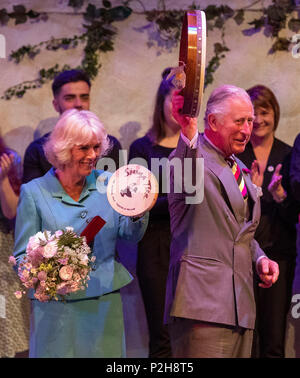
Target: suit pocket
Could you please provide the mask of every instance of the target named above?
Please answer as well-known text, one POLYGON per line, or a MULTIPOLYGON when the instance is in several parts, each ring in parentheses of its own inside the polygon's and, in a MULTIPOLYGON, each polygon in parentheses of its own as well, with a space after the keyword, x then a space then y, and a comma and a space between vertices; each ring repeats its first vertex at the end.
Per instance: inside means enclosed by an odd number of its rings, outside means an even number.
POLYGON ((223 323, 232 324, 234 315, 233 309, 234 303, 232 269, 219 259, 214 257, 198 256, 183 256, 180 262, 180 271, 176 291, 174 309, 174 315, 179 316, 215 322, 219 322, 223 323))
POLYGON ((208 264, 223 263, 221 260, 214 257, 208 257, 204 256, 192 255, 188 254, 190 255, 186 255, 182 256, 181 261, 192 262, 203 264, 207 263, 208 264))

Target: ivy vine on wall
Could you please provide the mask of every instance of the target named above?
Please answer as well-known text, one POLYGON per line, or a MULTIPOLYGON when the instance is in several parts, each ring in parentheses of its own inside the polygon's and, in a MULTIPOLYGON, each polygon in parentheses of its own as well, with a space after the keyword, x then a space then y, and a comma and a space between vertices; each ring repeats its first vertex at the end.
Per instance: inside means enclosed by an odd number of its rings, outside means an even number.
MULTIPOLYGON (((44 50, 56 51, 62 49, 71 49, 83 44, 84 55, 79 67, 57 64, 52 67, 42 68, 38 73, 37 79, 23 82, 7 89, 1 98, 8 100, 15 96, 22 97, 27 90, 40 87, 46 82, 53 79, 55 75, 66 69, 77 68, 85 70, 92 79, 96 77, 101 66, 100 59, 101 54, 114 49, 114 42, 118 32, 116 24, 130 17, 133 13, 143 15, 150 24, 154 25, 160 36, 160 41, 150 41, 147 46, 151 47, 156 44, 172 47, 177 46, 180 40, 182 20, 185 10, 167 9, 164 0, 158 0, 156 9, 146 10, 142 0, 129 0, 121 2, 121 5, 113 7, 109 0, 102 0, 102 6, 98 7, 90 3, 85 6, 86 0, 69 0, 68 6, 73 9, 64 16, 82 15, 83 21, 82 25, 84 32, 78 35, 73 35, 67 38, 53 38, 35 45, 27 44, 12 52, 9 57, 14 62, 19 65, 26 56, 32 59, 44 50), (132 6, 133 2, 141 8, 139 12, 133 11, 132 6)), ((226 44, 226 22, 232 18, 239 26, 247 21, 248 27, 242 30, 243 34, 248 37, 261 32, 268 38, 272 38, 272 46, 268 53, 273 54, 278 51, 289 51, 292 43, 292 39, 286 36, 288 31, 295 33, 300 32, 300 0, 273 0, 271 4, 266 7, 263 6, 263 1, 259 0, 243 8, 233 9, 228 5, 210 5, 205 8, 193 2, 189 9, 202 9, 206 15, 208 36, 215 29, 220 30, 220 40, 214 44, 214 54, 206 64, 205 87, 213 82, 213 75, 220 65, 226 54, 230 50, 226 44)), ((26 9, 25 5, 14 5, 11 12, 0 8, 0 25, 4 26, 12 20, 17 25, 30 21, 34 21, 32 28, 39 22, 47 22, 50 13, 26 9)), ((139 31, 145 31, 148 27, 145 28, 139 31)))

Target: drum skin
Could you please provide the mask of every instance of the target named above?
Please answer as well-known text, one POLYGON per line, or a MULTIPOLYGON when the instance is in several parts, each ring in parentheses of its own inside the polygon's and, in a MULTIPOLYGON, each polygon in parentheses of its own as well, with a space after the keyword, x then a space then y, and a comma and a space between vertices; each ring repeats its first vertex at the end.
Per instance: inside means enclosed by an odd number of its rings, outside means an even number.
POLYGON ((159 188, 157 180, 153 173, 142 165, 134 164, 129 164, 119 168, 110 178, 107 187, 107 197, 110 204, 117 212, 125 216, 138 217, 151 209, 157 201, 159 188))

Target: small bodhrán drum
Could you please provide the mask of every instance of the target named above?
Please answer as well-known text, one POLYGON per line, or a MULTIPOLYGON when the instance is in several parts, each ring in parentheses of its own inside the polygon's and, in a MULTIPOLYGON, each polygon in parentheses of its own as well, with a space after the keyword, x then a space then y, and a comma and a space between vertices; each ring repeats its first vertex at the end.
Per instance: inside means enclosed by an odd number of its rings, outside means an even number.
POLYGON ((153 173, 143 166, 136 164, 130 164, 120 167, 110 178, 107 187, 107 194, 108 200, 114 210, 123 215, 134 217, 137 217, 150 210, 154 205, 157 199, 159 190, 157 181, 153 173))

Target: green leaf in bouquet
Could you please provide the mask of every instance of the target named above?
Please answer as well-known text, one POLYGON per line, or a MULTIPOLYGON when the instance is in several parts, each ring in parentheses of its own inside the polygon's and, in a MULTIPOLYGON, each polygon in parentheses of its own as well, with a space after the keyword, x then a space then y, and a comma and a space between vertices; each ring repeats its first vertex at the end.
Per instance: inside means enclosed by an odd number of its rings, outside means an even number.
POLYGON ((62 249, 65 247, 73 248, 74 243, 75 244, 78 244, 78 237, 72 231, 66 230, 68 231, 64 231, 62 235, 59 238, 57 242, 58 249, 62 249))

